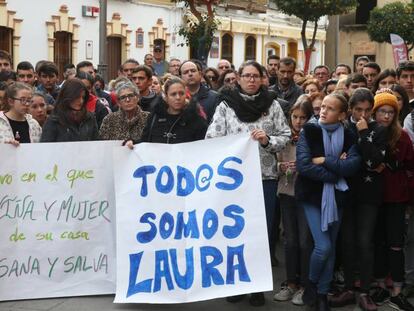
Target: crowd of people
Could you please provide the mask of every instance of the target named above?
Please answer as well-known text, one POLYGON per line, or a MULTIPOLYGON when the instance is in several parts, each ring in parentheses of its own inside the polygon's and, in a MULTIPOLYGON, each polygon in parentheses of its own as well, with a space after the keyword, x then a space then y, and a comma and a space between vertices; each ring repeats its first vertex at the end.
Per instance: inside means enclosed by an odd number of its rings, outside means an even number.
MULTIPOLYGON (((382 69, 366 57, 359 57, 354 65, 354 73, 349 65, 340 63, 332 70, 324 65, 317 65, 309 75, 298 69, 293 58, 270 55, 264 65, 253 60, 244 62, 237 70, 227 59, 220 60, 216 68, 208 67, 198 61, 173 58, 168 62, 162 59, 162 49, 156 45, 152 54, 146 54, 142 65, 136 59, 128 59, 119 68, 118 76, 108 83, 99 75, 90 61, 64 66, 63 81, 59 81, 58 67, 51 61, 40 61, 34 65, 26 61, 19 62, 13 71, 11 57, 6 51, 0 51, 0 142, 17 145, 24 143, 108 140, 122 140, 128 148, 142 142, 174 144, 243 133, 247 133, 258 142, 269 245, 273 265, 280 264, 275 254, 275 244, 281 240, 284 246, 286 279, 274 295, 274 301, 290 301, 295 305, 306 305, 312 310, 325 310, 357 303, 361 310, 374 311, 385 302, 397 310, 414 311, 407 297, 414 295, 414 217, 413 213, 414 165, 414 61, 404 61, 395 69, 382 69)), ((265 303, 264 293, 254 293, 249 296, 250 305, 260 306, 265 303)), ((227 297, 227 301, 235 303, 244 299, 245 295, 227 297)))

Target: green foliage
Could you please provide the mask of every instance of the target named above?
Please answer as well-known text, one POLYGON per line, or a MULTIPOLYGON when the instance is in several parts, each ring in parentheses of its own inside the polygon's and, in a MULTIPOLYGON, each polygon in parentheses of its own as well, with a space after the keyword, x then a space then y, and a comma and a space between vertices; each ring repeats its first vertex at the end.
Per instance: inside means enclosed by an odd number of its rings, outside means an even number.
POLYGON ((218 21, 214 20, 214 23, 211 24, 209 28, 207 28, 208 23, 209 23, 207 15, 202 15, 202 22, 193 20, 194 19, 188 19, 186 24, 180 25, 178 33, 179 35, 185 38, 185 43, 181 43, 180 46, 186 45, 191 47, 197 49, 199 45, 199 38, 205 38, 205 45, 209 47, 212 44, 213 36, 218 27, 218 21))
POLYGON ((330 15, 338 15, 346 13, 352 9, 358 4, 357 0, 269 0, 274 2, 280 11, 288 15, 294 15, 302 20, 302 31, 301 33, 302 41, 305 51, 309 51, 306 55, 304 69, 307 73, 309 65, 311 52, 314 46, 318 20, 323 16, 330 15), (306 35, 306 27, 308 22, 314 22, 314 28, 311 42, 308 46, 306 35))
POLYGON ((381 8, 376 8, 370 12, 370 19, 367 25, 367 30, 371 40, 381 43, 386 42, 390 43, 390 33, 398 34, 398 35, 403 38, 409 50, 413 49, 414 41, 414 3, 407 4, 400 2, 395 2, 386 5, 381 8))
POLYGON ((207 0, 203 1, 189 0, 171 0, 171 2, 178 3, 183 3, 186 8, 190 11, 193 16, 187 19, 185 23, 179 26, 178 32, 180 36, 185 37, 185 43, 179 45, 182 46, 186 45, 190 47, 193 57, 203 61, 207 60, 208 55, 213 39, 214 34, 218 27, 219 22, 216 20, 215 15, 214 5, 219 2, 216 0, 207 0), (206 7, 208 13, 204 13, 198 10, 197 3, 203 3, 206 7))
POLYGON ((321 17, 327 15, 337 15, 346 13, 358 5, 356 0, 269 0, 274 2, 277 6, 279 10, 288 15, 292 15, 296 16, 304 21, 317 21, 321 17))

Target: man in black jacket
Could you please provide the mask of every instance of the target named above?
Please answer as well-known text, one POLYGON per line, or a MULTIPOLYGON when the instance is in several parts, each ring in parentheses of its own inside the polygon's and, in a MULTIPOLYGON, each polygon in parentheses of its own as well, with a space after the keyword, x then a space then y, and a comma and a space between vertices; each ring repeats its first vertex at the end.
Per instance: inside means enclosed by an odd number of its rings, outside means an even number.
POLYGON ((195 100, 199 102, 207 116, 207 122, 210 123, 215 111, 217 104, 217 93, 209 88, 204 84, 201 83, 202 75, 202 68, 201 64, 195 61, 188 60, 182 63, 179 71, 182 79, 186 82, 187 87, 191 95, 195 100))
POLYGON ((279 79, 277 84, 272 88, 277 93, 277 97, 285 100, 289 102, 289 109, 296 101, 299 96, 303 94, 303 89, 296 85, 293 79, 296 67, 296 62, 293 58, 289 57, 285 57, 280 60, 278 74, 279 79))

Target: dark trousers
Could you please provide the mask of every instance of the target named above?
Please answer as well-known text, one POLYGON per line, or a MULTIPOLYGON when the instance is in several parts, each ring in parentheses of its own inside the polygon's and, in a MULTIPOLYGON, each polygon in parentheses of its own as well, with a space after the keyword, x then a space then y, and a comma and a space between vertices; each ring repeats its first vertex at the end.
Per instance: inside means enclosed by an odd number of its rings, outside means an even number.
POLYGON ((388 203, 381 206, 378 211, 375 238, 375 277, 378 279, 384 279, 389 272, 395 285, 401 286, 404 279, 404 256, 403 251, 404 243, 405 217, 406 203, 388 203))
POLYGON ((269 246, 272 255, 274 251, 273 245, 275 244, 272 239, 273 230, 276 230, 274 223, 274 216, 278 208, 279 204, 277 194, 277 190, 278 180, 262 180, 263 187, 264 199, 265 204, 266 218, 267 226, 269 241, 269 246))
POLYGON ((344 208, 341 228, 342 260, 344 271, 346 289, 352 289, 354 281, 354 273, 356 268, 361 272, 360 273, 361 287, 361 291, 366 293, 369 292, 371 280, 373 276, 374 265, 375 245, 374 241, 376 220, 379 206, 371 204, 352 204, 344 208), (355 263, 360 263, 356 266, 355 263))
POLYGON ((297 276, 300 276, 300 285, 304 287, 308 279, 309 271, 310 256, 313 248, 313 242, 304 211, 302 206, 298 204, 293 196, 282 194, 279 195, 281 214, 284 231, 284 242, 285 258, 287 279, 289 283, 297 283, 297 276))

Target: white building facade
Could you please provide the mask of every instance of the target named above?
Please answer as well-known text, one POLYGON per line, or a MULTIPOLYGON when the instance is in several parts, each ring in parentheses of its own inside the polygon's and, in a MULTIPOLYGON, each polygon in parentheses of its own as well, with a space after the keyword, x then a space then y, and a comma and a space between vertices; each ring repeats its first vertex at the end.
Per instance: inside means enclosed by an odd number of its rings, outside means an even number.
MULTIPOLYGON (((88 60, 97 65, 99 61, 99 13, 95 11, 99 6, 99 0, 38 0, 34 1, 20 0, 0 0, 0 48, 11 52, 15 66, 21 61, 29 61, 34 65, 40 60, 54 61, 61 69, 65 63, 76 63, 83 60, 88 60)), ((145 54, 152 52, 154 45, 164 45, 166 60, 174 57, 184 60, 190 58, 189 47, 179 45, 185 40, 177 34, 179 27, 183 22, 188 9, 167 0, 108 0, 107 15, 108 59, 110 78, 114 76, 120 64, 128 58, 134 58, 142 64, 145 54)), ((227 58, 237 67, 246 59, 255 59, 265 65, 268 55, 291 56, 297 59, 300 67, 303 63, 304 56, 300 35, 300 20, 289 18, 264 4, 258 10, 240 7, 236 8, 228 4, 217 7, 217 15, 220 22, 219 29, 215 35, 214 43, 208 62, 208 66, 215 66, 220 58, 227 58)), ((325 40, 325 20, 321 20, 317 36, 317 43, 313 54, 311 66, 323 63, 325 40)), ((259 3, 267 0, 255 1, 255 6, 259 3)), ((250 4, 254 1, 247 0, 250 4)))

